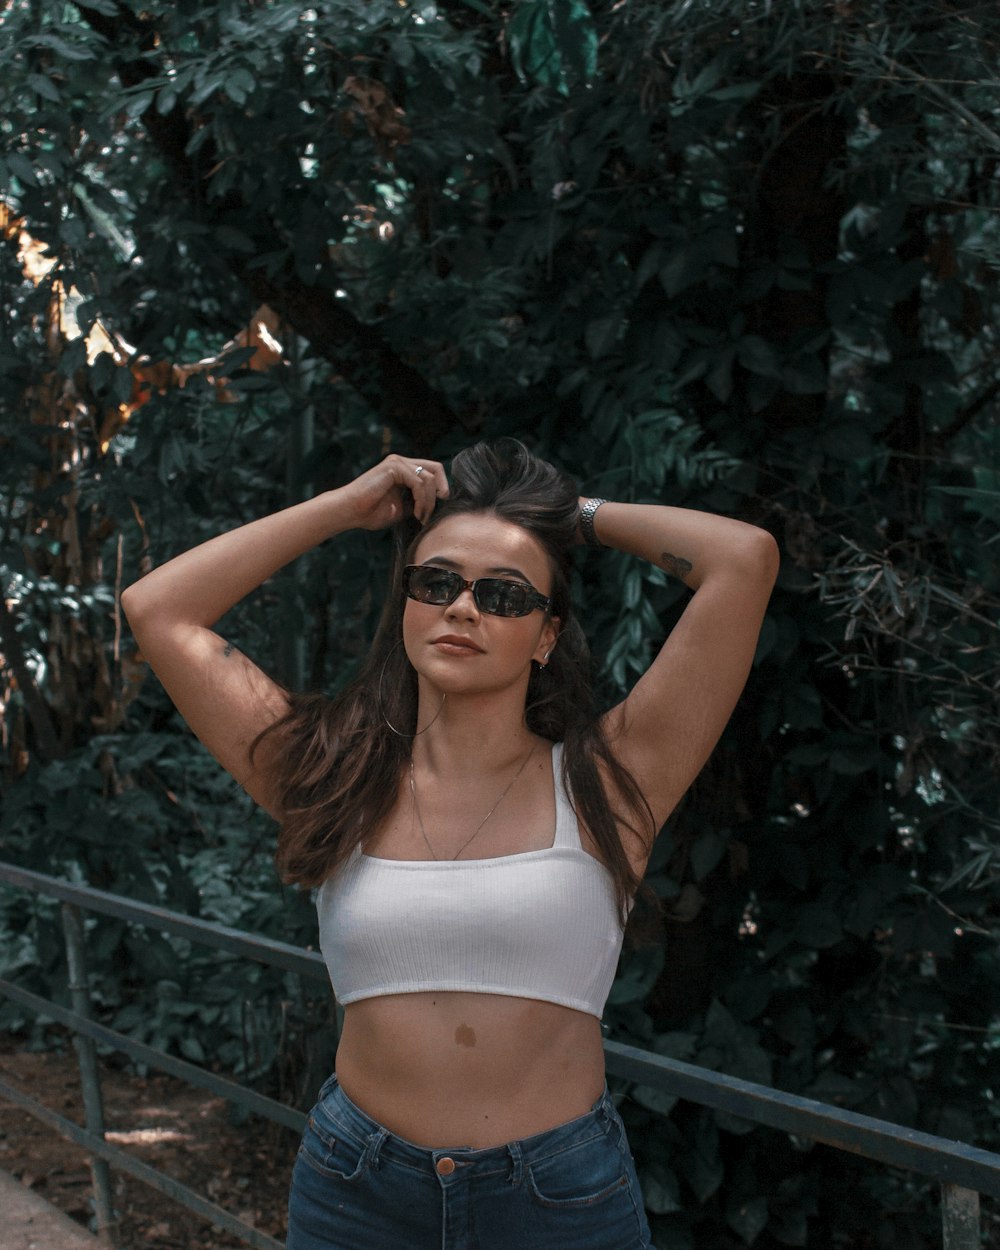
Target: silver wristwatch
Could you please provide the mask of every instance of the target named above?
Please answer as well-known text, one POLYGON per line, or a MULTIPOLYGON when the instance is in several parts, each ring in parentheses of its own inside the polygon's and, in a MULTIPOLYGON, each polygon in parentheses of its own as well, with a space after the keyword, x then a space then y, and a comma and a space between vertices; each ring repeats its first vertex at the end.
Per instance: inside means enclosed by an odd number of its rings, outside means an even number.
POLYGON ((601 498, 590 498, 580 507, 580 530, 586 544, 591 547, 600 549, 604 546, 596 536, 594 528, 594 518, 598 509, 607 501, 601 498))

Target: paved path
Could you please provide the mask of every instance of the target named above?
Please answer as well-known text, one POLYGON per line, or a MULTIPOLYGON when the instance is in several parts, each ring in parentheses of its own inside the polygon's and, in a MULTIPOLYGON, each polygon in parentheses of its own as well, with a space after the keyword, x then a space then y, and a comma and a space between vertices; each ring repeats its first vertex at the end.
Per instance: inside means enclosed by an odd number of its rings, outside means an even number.
POLYGON ((106 1244, 6 1172, 0 1171, 0 1250, 101 1250, 106 1244))

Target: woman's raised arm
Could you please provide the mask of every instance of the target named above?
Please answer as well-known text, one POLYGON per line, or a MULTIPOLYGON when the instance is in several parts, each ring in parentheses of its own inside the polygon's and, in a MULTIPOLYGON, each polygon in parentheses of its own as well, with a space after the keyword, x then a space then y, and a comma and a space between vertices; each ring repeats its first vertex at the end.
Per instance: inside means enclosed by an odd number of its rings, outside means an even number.
POLYGON ((767 531, 742 522, 694 510, 654 505, 634 505, 610 502, 601 505, 593 518, 594 533, 602 545, 651 561, 682 581, 694 593, 654 661, 622 704, 607 713, 605 723, 612 749, 631 770, 650 805, 657 824, 662 824, 703 766, 722 733, 746 681, 779 563, 777 543, 767 531))
POLYGON ((257 735, 288 709, 283 689, 211 628, 234 605, 285 565, 326 539, 353 528, 380 529, 411 512, 424 521, 431 515, 437 496, 448 494, 443 467, 435 462, 411 460, 392 455, 348 485, 213 538, 158 567, 122 593, 122 605, 140 649, 193 732, 256 801, 280 819, 279 806, 269 767, 280 755, 282 745, 271 736, 251 764, 247 750, 257 735))

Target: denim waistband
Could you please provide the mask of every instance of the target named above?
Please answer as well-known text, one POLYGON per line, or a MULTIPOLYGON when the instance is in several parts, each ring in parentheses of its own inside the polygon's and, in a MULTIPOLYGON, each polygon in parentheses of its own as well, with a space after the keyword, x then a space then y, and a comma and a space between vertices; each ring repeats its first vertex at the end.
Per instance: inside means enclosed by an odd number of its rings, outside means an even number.
POLYGON ((607 1086, 588 1112, 554 1128, 500 1146, 479 1148, 465 1147, 430 1148, 417 1145, 395 1134, 368 1115, 347 1096, 334 1073, 320 1090, 318 1101, 323 1115, 333 1123, 341 1133, 366 1146, 370 1166, 377 1168, 384 1162, 397 1163, 442 1181, 440 1161, 449 1158, 455 1165, 454 1176, 474 1174, 484 1176, 496 1172, 509 1172, 513 1181, 519 1180, 522 1166, 562 1152, 606 1133, 611 1125, 621 1123, 607 1086))

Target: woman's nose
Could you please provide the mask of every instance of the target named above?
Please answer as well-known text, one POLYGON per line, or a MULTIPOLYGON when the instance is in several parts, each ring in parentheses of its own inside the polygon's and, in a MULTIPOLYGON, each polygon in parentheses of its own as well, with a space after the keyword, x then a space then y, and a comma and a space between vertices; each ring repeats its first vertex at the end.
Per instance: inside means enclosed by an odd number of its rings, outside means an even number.
POLYGON ((465 588, 453 602, 446 608, 446 616, 452 616, 462 619, 474 618, 479 615, 479 610, 475 602, 471 588, 465 588))

